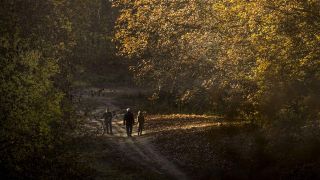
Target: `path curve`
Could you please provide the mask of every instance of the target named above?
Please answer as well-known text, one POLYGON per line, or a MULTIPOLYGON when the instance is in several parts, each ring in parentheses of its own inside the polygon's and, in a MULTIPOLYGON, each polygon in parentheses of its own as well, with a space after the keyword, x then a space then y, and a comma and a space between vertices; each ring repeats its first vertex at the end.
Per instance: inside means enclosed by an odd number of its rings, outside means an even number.
MULTIPOLYGON (((137 136, 137 130, 134 126, 133 133, 133 137, 127 137, 124 126, 122 124, 121 114, 119 117, 114 118, 112 123, 113 129, 113 135, 105 134, 102 135, 111 141, 110 142, 120 150, 125 156, 138 164, 155 172, 161 174, 167 174, 175 179, 182 180, 189 180, 188 176, 182 171, 174 164, 164 156, 151 144, 150 140, 151 136, 137 136)), ((108 100, 108 105, 114 109, 120 109, 115 105, 113 104, 114 100, 112 97, 105 97, 101 98, 93 97, 91 100, 93 99, 99 102, 108 100)), ((99 129, 103 131, 103 120, 98 118, 96 119, 91 119, 89 124, 94 124, 95 128, 99 129)), ((92 115, 96 117, 100 114, 105 110, 106 106, 99 106, 92 111, 92 115)))

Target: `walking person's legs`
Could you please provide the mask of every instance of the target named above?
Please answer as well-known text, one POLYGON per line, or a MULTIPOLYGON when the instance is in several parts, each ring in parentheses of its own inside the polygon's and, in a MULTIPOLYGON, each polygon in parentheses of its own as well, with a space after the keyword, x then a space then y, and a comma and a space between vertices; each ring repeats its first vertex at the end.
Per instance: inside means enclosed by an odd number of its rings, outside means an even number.
POLYGON ((138 136, 142 134, 142 126, 143 125, 139 124, 138 129, 138 136))
POLYGON ((140 135, 142 135, 142 132, 144 128, 144 124, 142 123, 141 122, 140 129, 140 135))
POLYGON ((107 133, 108 135, 109 133, 108 122, 106 120, 105 122, 105 126, 107 133))
POLYGON ((103 136, 105 134, 106 130, 106 125, 104 121, 102 124, 103 132, 103 136))
POLYGON ((108 121, 107 124, 108 133, 112 134, 112 125, 111 121, 108 121))
POLYGON ((112 132, 112 121, 109 122, 110 130, 110 134, 114 134, 112 132))
POLYGON ((130 127, 129 125, 126 125, 126 131, 128 138, 130 135, 129 133, 130 127))
POLYGON ((130 138, 132 135, 132 131, 133 125, 130 125, 129 132, 130 138))

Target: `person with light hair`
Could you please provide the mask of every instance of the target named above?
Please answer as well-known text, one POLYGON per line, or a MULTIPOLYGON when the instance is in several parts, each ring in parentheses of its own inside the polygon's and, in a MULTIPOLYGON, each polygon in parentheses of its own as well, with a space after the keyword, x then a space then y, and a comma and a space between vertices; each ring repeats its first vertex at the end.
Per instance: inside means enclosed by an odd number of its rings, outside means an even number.
POLYGON ((126 127, 127 136, 130 137, 132 136, 132 130, 134 122, 134 116, 130 109, 131 108, 127 108, 127 111, 125 115, 124 116, 123 123, 126 127))

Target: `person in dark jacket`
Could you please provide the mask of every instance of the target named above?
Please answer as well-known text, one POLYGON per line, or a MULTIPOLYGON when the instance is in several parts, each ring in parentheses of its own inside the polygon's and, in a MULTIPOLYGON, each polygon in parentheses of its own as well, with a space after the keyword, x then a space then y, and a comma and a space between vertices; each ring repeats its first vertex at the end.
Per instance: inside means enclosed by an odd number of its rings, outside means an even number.
POLYGON ((131 113, 130 108, 128 108, 126 114, 124 115, 124 119, 123 123, 126 127, 127 136, 130 137, 132 136, 132 129, 134 122, 134 116, 132 112, 131 113))
POLYGON ((112 119, 113 115, 112 114, 109 110, 109 109, 108 107, 106 111, 103 115, 103 117, 105 121, 105 124, 108 135, 109 133, 112 134, 112 119))
POLYGON ((145 118, 142 112, 140 111, 138 111, 137 119, 138 123, 138 136, 141 135, 142 135, 142 133, 144 126, 145 118))

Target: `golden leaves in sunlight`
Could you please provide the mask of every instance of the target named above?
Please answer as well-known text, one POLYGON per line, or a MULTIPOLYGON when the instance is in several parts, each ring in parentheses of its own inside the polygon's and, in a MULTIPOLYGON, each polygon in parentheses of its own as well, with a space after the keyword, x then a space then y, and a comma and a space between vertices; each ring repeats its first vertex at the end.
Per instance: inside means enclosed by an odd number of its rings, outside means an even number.
POLYGON ((319 31, 320 27, 320 5, 317 1, 279 0, 275 1, 263 0, 228 0, 206 1, 197 0, 183 1, 175 1, 155 0, 149 1, 139 0, 135 1, 119 0, 120 16, 117 22, 116 33, 116 38, 120 45, 121 54, 138 61, 134 69, 135 76, 142 84, 146 84, 157 93, 164 91, 172 94, 177 102, 208 101, 207 106, 217 106, 211 109, 228 109, 238 115, 245 114, 249 116, 259 114, 265 106, 272 106, 279 103, 279 107, 272 111, 265 114, 276 114, 280 108, 286 108, 291 103, 297 101, 305 96, 313 96, 311 92, 320 92, 315 84, 320 80, 316 72, 320 69, 319 57, 320 47, 319 31), (270 96, 276 96, 282 94, 284 101, 271 102, 270 96), (291 96, 286 92, 296 88, 305 90, 291 96), (216 108, 219 106, 226 106, 222 108, 216 108))

